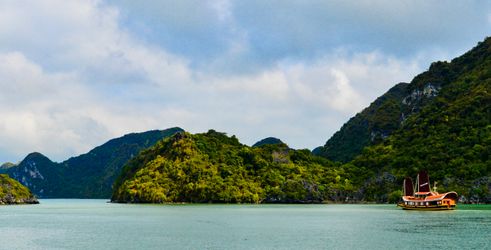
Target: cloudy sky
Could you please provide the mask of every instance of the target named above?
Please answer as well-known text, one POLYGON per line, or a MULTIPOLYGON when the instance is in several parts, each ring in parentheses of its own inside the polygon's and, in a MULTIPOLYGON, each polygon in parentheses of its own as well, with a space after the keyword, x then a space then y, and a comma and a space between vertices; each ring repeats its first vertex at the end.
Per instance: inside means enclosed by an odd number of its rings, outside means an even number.
POLYGON ((199 0, 164 1, 100 0, 0 0, 0 162, 18 162, 29 152, 38 151, 57 161, 83 153, 110 139, 128 133, 179 126, 190 132, 204 132, 211 128, 236 136, 244 143, 249 145, 262 138, 272 136, 280 138, 294 148, 313 148, 323 144, 345 122, 396 83, 410 80, 418 73, 427 69, 432 61, 448 60, 465 52, 491 33, 491 5, 489 1, 328 1, 273 0, 269 1, 199 0))

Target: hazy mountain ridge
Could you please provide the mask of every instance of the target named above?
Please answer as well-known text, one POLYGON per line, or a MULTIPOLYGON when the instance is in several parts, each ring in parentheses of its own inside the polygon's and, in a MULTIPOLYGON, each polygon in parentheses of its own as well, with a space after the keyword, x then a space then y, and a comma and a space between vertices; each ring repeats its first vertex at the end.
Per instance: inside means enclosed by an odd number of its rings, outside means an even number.
POLYGON ((16 164, 9 162, 5 162, 7 163, 2 163, 4 164, 0 165, 0 172, 1 174, 4 170, 5 171, 10 168, 15 166, 16 164))
POLYGON ((109 198, 112 190, 112 184, 125 162, 137 154, 141 150, 151 146, 156 142, 161 139, 183 130, 179 128, 172 128, 165 130, 156 130, 139 133, 133 133, 109 141, 97 147, 85 154, 71 158, 61 163, 57 163, 53 162, 43 155, 39 153, 31 153, 22 161, 19 164, 4 171, 12 177, 31 189, 33 193, 40 197, 47 198, 109 198))

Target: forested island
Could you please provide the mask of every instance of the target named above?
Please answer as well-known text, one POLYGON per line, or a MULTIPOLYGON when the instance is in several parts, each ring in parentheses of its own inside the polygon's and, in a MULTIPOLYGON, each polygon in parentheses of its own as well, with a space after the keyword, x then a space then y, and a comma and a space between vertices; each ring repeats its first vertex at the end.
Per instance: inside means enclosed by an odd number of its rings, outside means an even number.
POLYGON ((17 181, 11 178, 4 174, 0 174, 0 205, 23 204, 35 204, 39 203, 32 193, 31 193, 29 189, 24 186, 17 181))
POLYGON ((323 158, 312 155, 308 150, 292 150, 285 144, 267 144, 257 147, 250 147, 240 143, 234 136, 229 137, 222 133, 212 130, 203 134, 180 133, 158 143, 131 160, 123 169, 122 174, 115 183, 112 201, 117 202, 137 202, 152 203, 175 202, 209 202, 232 203, 260 203, 264 202, 275 203, 316 203, 334 197, 336 190, 342 190, 350 186, 349 180, 340 178, 339 169, 331 162, 323 158))

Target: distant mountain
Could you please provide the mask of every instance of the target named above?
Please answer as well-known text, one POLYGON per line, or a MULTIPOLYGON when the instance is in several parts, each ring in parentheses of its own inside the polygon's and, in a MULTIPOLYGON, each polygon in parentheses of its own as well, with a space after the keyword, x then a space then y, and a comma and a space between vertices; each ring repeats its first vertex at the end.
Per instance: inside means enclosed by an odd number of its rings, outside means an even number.
POLYGON ((39 197, 55 197, 54 193, 58 192, 60 187, 64 187, 66 183, 64 179, 62 178, 61 173, 63 171, 57 163, 53 162, 45 156, 40 153, 34 152, 25 157, 18 165, 7 169, 6 173, 27 187, 39 197), (49 188, 51 187, 57 187, 55 188, 49 188))
POLYGON ((11 204, 35 204, 39 203, 28 188, 24 186, 17 181, 13 179, 8 177, 8 175, 4 174, 0 174, 0 205, 11 204))
POLYGON ((261 140, 255 143, 252 147, 257 147, 265 145, 283 144, 284 144, 280 139, 272 137, 268 137, 266 138, 261 140))
POLYGON ((235 136, 229 137, 222 133, 212 130, 203 134, 179 133, 169 138, 162 140, 149 149, 143 151, 127 163, 114 185, 113 202, 150 203, 179 202, 255 203, 317 203, 332 199, 338 194, 351 188, 350 181, 338 176, 339 169, 326 159, 312 155, 309 150, 294 150, 289 148, 284 144, 271 144, 258 147, 250 147, 240 143, 235 136))
POLYGON ((15 166, 16 164, 8 162, 5 163, 1 165, 0 166, 0 173, 2 173, 8 169, 15 166))
POLYGON ((47 198, 109 198, 111 194, 112 184, 119 172, 122 166, 131 158, 136 155, 142 150, 151 146, 160 140, 183 130, 179 128, 173 128, 165 130, 157 130, 140 133, 133 133, 109 141, 101 146, 97 147, 85 154, 71 158, 61 163, 57 163, 53 162, 43 155, 39 153, 31 153, 20 163, 16 166, 9 168, 5 172, 31 189, 38 197, 47 198))

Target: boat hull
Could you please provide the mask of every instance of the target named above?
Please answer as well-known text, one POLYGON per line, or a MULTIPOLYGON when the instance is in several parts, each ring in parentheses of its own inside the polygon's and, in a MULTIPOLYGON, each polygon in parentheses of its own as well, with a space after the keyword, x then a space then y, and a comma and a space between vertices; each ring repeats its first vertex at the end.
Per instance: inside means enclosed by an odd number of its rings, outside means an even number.
POLYGON ((436 211, 449 210, 453 210, 457 207, 454 205, 448 205, 450 206, 444 205, 425 206, 417 206, 407 205, 403 203, 399 203, 398 206, 405 210, 412 210, 431 211, 436 211))

